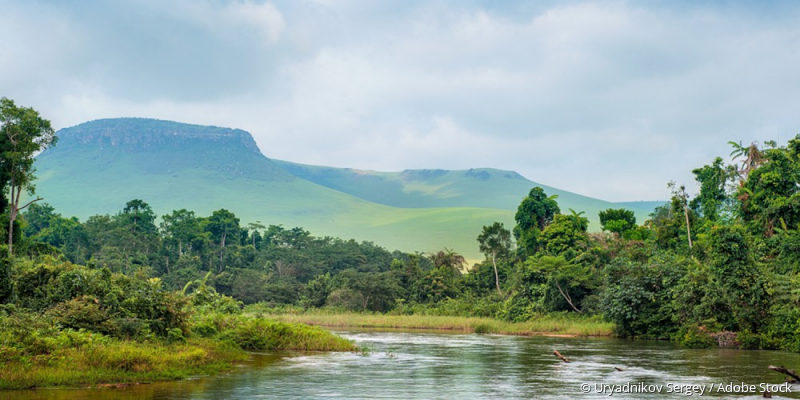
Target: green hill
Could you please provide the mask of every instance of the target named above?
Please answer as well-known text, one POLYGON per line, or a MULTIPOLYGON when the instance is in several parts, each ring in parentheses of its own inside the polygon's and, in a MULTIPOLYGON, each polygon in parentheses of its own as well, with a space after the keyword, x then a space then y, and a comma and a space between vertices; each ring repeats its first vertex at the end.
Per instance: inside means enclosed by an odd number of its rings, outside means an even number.
MULTIPOLYGON (((222 207, 231 210, 244 222, 260 221, 265 224, 282 224, 288 227, 300 226, 316 234, 372 241, 388 248, 409 251, 432 251, 451 247, 473 261, 480 259, 476 239, 482 226, 498 220, 512 227, 515 207, 535 184, 513 172, 485 169, 462 171, 425 170, 384 173, 308 166, 270 160, 261 153, 249 133, 241 130, 193 125, 148 119, 124 118, 93 121, 58 131, 59 144, 37 158, 37 193, 64 215, 85 219, 92 215, 119 212, 127 201, 138 198, 148 202, 159 216, 184 207, 205 216, 222 207)), ((547 193, 558 194, 561 207, 584 211, 593 220, 597 220, 597 212, 614 204, 546 187, 547 193)))
MULTIPOLYGON (((668 201, 634 201, 630 202, 620 202, 614 203, 619 207, 627 208, 633 210, 641 210, 646 211, 648 215, 654 212, 657 207, 663 206, 669 203, 668 201)), ((643 220, 639 222, 643 222, 643 220)))
MULTIPOLYGON (((332 189, 353 195, 362 199, 389 206, 407 208, 452 207, 477 207, 516 211, 521 201, 533 187, 541 186, 548 195, 557 195, 559 205, 563 213, 568 213, 570 208, 578 212, 583 211, 590 220, 592 230, 600 230, 598 213, 604 209, 624 207, 617 204, 569 192, 531 181, 516 172, 485 168, 452 171, 439 169, 407 170, 400 172, 387 172, 305 165, 285 161, 273 160, 276 164, 284 166, 293 175, 332 189)), ((626 207, 636 212, 637 220, 644 221, 652 210, 647 203, 639 207, 636 202, 626 207)))

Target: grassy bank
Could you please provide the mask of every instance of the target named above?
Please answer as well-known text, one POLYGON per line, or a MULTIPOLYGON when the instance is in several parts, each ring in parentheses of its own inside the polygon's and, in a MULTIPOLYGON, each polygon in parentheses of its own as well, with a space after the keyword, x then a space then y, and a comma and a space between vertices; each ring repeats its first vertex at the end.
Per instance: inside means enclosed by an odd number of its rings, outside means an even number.
MULTIPOLYGON (((188 339, 180 336, 169 339, 125 340, 87 331, 59 330, 42 322, 28 330, 11 322, 0 329, 0 389, 15 389, 63 386, 73 387, 146 382, 177 379, 200 375, 207 375, 231 368, 233 364, 247 358, 246 350, 265 350, 352 351, 357 349, 353 343, 317 327, 238 315, 213 313, 194 319, 188 339)), ((3 317, 0 322, 8 322, 14 317, 3 317)))
POLYGON ((521 335, 559 335, 582 336, 612 336, 613 324, 594 318, 567 318, 559 316, 544 316, 526 322, 514 323, 488 318, 445 316, 365 314, 344 312, 334 313, 328 313, 320 311, 311 311, 306 313, 296 314, 269 314, 269 317, 280 321, 332 327, 385 328, 449 330, 453 331, 521 335))
POLYGON ((234 362, 246 359, 246 353, 240 349, 226 344, 205 339, 189 341, 181 344, 143 343, 132 341, 111 340, 98 335, 85 343, 57 348, 36 354, 13 347, 0 347, 0 389, 13 389, 62 386, 92 386, 110 383, 131 383, 178 379, 196 375, 212 374, 231 367, 234 362))

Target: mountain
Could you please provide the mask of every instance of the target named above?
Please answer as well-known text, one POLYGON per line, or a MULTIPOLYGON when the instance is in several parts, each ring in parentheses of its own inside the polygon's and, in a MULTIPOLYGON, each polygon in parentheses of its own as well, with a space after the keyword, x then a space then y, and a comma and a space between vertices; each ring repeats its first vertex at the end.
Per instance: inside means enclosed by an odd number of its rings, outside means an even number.
MULTIPOLYGON (((578 212, 583 211, 591 222, 591 229, 600 230, 598 213, 605 209, 623 207, 618 203, 613 203, 569 192, 531 181, 516 172, 487 168, 477 168, 466 170, 447 170, 437 169, 405 170, 401 172, 381 172, 366 170, 307 165, 273 159, 276 164, 283 166, 293 175, 332 189, 353 195, 365 200, 393 207, 410 208, 455 207, 476 207, 516 211, 521 201, 533 187, 541 186, 548 195, 558 195, 557 201, 563 213, 568 213, 570 208, 578 212)), ((633 210, 640 221, 644 221, 655 206, 647 202, 630 202, 624 207, 633 210)))
MULTIPOLYGON (((648 215, 654 212, 656 208, 666 205, 670 202, 667 201, 633 201, 629 202, 616 202, 615 204, 620 208, 625 208, 633 210, 642 210, 646 211, 648 215)), ((639 222, 643 222, 643 220, 639 222)))
MULTIPOLYGON (((232 211, 245 223, 257 221, 289 227, 300 226, 315 234, 372 241, 388 248, 409 251, 432 251, 451 247, 473 261, 480 259, 476 239, 482 226, 498 220, 510 228, 517 205, 532 187, 537 185, 514 172, 491 169, 476 169, 461 171, 431 170, 409 170, 401 172, 378 172, 305 165, 269 159, 263 155, 249 133, 240 130, 137 118, 122 118, 92 121, 58 131, 59 143, 37 157, 37 193, 64 215, 85 219, 91 215, 118 213, 127 201, 137 198, 145 200, 160 216, 183 207, 205 216, 222 207, 232 211)), ((611 203, 546 187, 547 194, 558 194, 562 210, 584 211, 593 222, 592 229, 600 229, 596 222, 598 210, 619 206, 611 203)), ((644 218, 643 210, 636 217, 644 218)))

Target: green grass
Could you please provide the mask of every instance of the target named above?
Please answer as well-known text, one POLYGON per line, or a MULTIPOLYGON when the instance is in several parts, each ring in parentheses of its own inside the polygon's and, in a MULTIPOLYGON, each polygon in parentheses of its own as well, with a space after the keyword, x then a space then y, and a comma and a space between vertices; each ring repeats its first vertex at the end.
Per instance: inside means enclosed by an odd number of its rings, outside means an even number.
POLYGON ((87 386, 116 383, 134 383, 185 378, 190 376, 211 374, 230 368, 233 363, 246 359, 247 355, 242 350, 222 343, 203 339, 190 341, 184 344, 141 343, 130 341, 108 340, 97 343, 59 348, 47 353, 32 355, 18 354, 13 347, 0 346, 0 389, 19 389, 24 388, 66 386, 70 387, 87 386))
POLYGON ((239 347, 246 350, 291 350, 314 351, 355 351, 359 349, 350 341, 317 327, 294 322, 279 321, 258 316, 233 315, 227 314, 211 314, 209 315, 195 316, 193 330, 201 334, 212 337, 220 341, 234 343, 239 347))
POLYGON ((517 323, 506 322, 490 318, 483 318, 448 316, 391 315, 375 314, 308 312, 300 314, 278 314, 270 315, 271 318, 281 321, 329 327, 336 327, 404 329, 446 330, 451 331, 520 335, 555 335, 578 336, 612 336, 613 324, 593 318, 566 318, 558 316, 545 316, 525 322, 517 323))
MULTIPOLYGON (((605 209, 622 207, 617 204, 581 195, 531 181, 514 172, 489 168, 477 168, 469 170, 410 170, 399 172, 381 172, 298 164, 285 161, 274 160, 278 165, 282 165, 295 175, 327 187, 370 201, 394 207, 411 208, 464 207, 500 209, 515 212, 521 201, 534 186, 541 186, 550 195, 558 195, 558 201, 563 213, 568 213, 570 208, 585 212, 585 216, 590 220, 592 230, 600 230, 598 213, 605 209)), ((638 219, 642 222, 648 217, 650 203, 640 207, 631 202, 630 208, 636 213, 638 219)))
POLYGON ((177 379, 200 375, 207 375, 231 368, 234 363, 247 359, 246 350, 351 351, 359 350, 352 342, 317 327, 250 316, 210 313, 193 316, 190 328, 192 335, 182 343, 168 343, 166 339, 125 340, 85 331, 61 330, 41 320, 25 331, 19 322, 31 317, 30 314, 3 317, 0 321, 5 323, 0 329, 0 389, 19 389, 45 387, 73 387, 137 383, 177 379))

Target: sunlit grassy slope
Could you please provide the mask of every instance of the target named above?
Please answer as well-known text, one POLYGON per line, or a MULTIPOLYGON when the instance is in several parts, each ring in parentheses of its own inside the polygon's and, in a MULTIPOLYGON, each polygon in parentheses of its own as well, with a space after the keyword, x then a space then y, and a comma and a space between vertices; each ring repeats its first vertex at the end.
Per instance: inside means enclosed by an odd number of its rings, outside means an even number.
MULTIPOLYGON (((591 230, 600 230, 598 212, 610 208, 622 208, 622 205, 580 195, 530 181, 516 172, 487 168, 478 168, 466 170, 407 170, 400 172, 381 172, 344 168, 306 165, 277 160, 272 160, 294 175, 333 189, 347 193, 372 202, 396 207, 413 208, 442 207, 473 207, 511 210, 515 212, 521 201, 533 187, 541 186, 548 195, 556 195, 562 213, 570 213, 569 209, 584 213, 591 220, 591 230)), ((643 222, 654 207, 648 202, 630 202, 623 206, 636 212, 638 222, 643 222)))
MULTIPOLYGON (((233 211, 244 223, 259 221, 265 224, 282 224, 287 227, 301 226, 314 234, 373 241, 391 250, 430 251, 449 247, 476 261, 481 258, 476 240, 482 226, 497 220, 512 228, 514 211, 519 202, 535 184, 513 172, 485 169, 462 171, 408 171, 400 173, 378 173, 276 162, 263 156, 250 135, 245 131, 145 119, 115 119, 94 121, 59 131, 59 144, 37 158, 37 193, 64 215, 85 219, 92 215, 119 212, 127 201, 138 198, 148 202, 159 216, 184 207, 204 216, 221 207, 233 211)), ((597 212, 614 204, 546 187, 548 194, 559 194, 559 204, 565 213, 570 208, 583 212, 593 221, 592 228, 597 230, 597 212)))

